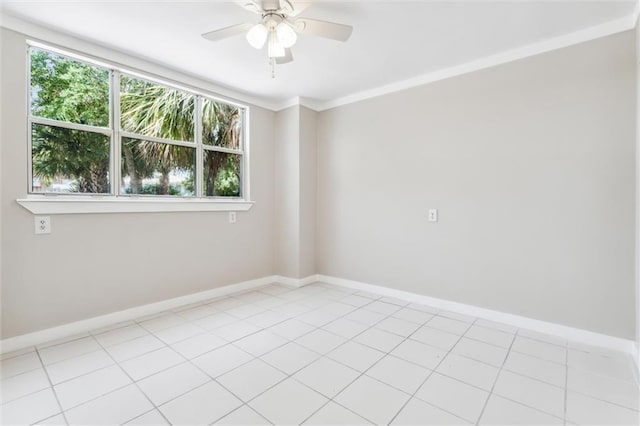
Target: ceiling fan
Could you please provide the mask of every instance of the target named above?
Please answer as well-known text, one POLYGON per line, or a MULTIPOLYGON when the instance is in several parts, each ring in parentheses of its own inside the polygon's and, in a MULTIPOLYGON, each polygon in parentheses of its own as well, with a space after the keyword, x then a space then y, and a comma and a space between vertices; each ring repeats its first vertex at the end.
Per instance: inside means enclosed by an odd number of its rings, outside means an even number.
POLYGON ((298 34, 309 34, 339 41, 347 41, 352 33, 353 28, 347 25, 300 17, 295 18, 310 5, 310 1, 294 2, 287 0, 234 0, 238 5, 251 12, 261 15, 260 23, 243 23, 201 34, 206 40, 216 41, 246 32, 246 39, 253 48, 262 49, 266 43, 269 61, 273 68, 275 64, 282 64, 291 62, 293 58, 290 48, 296 43, 298 34))

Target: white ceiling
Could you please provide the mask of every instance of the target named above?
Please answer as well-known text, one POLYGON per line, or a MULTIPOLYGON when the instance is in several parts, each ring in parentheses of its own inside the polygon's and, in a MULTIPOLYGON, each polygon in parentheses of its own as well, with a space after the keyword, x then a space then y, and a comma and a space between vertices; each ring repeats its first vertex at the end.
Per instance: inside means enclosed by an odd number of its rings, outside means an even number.
POLYGON ((300 16, 348 24, 354 27, 352 38, 345 43, 302 35, 292 50, 295 58, 292 63, 276 66, 276 78, 272 79, 265 52, 252 49, 242 35, 214 43, 201 38, 200 33, 242 22, 257 22, 260 18, 230 1, 211 0, 137 1, 109 0, 59 1, 1 0, 3 13, 176 69, 237 91, 280 103, 296 96, 323 103, 498 54, 612 22, 632 18, 636 4, 635 0, 583 1, 570 0, 560 1, 484 1, 480 0, 452 1, 353 0, 345 1, 315 0, 300 16))

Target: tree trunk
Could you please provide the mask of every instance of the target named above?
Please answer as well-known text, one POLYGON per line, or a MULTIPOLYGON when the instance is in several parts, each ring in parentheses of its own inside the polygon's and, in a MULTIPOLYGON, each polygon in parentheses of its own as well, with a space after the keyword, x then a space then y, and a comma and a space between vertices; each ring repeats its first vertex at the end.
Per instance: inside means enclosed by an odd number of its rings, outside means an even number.
POLYGON ((215 196, 215 180, 220 169, 220 167, 224 159, 224 153, 217 152, 211 151, 207 157, 207 166, 208 170, 207 179, 205 184, 205 188, 206 196, 215 196))
POLYGON ((162 168, 161 172, 162 174, 160 180, 159 196, 160 195, 168 195, 169 193, 169 176, 170 170, 165 168, 162 168))
POLYGON ((125 159, 125 163, 127 171, 127 173, 130 177, 130 186, 132 194, 137 194, 141 193, 142 187, 142 181, 136 169, 135 164, 135 160, 133 151, 130 146, 126 144, 122 144, 122 148, 125 159))

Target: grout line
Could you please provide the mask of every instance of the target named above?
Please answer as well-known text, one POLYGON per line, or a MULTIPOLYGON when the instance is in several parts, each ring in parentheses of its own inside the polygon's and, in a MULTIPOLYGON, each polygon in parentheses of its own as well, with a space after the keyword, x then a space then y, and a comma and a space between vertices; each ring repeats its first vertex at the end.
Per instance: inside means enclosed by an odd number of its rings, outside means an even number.
MULTIPOLYGON (((286 380, 292 375, 286 375, 285 378, 279 381, 260 393, 249 400, 245 401, 217 380, 217 378, 227 374, 247 364, 248 363, 258 359, 268 365, 270 365, 265 361, 260 358, 269 353, 274 351, 283 346, 292 342, 293 341, 278 335, 278 336, 288 341, 285 344, 279 345, 264 353, 257 357, 251 353, 247 352, 249 354, 252 358, 246 362, 231 369, 223 373, 218 376, 214 377, 209 374, 197 365, 192 362, 192 360, 186 359, 182 354, 178 354, 187 360, 186 361, 201 371, 209 377, 210 377, 212 381, 216 383, 235 397, 242 403, 236 410, 246 405, 247 406, 254 411, 255 411, 248 403, 261 395, 285 380, 286 380)), ((284 314, 282 315, 288 316, 281 321, 270 326, 265 328, 263 328, 250 334, 228 342, 225 346, 230 345, 246 353, 246 351, 234 344, 236 342, 250 336, 267 330, 267 329, 284 322, 288 321, 294 318, 284 314)), ((201 386, 195 388, 190 390, 163 403, 162 405, 164 405, 183 395, 196 389, 201 386)), ((306 333, 297 337, 297 339, 318 329, 320 327, 315 327, 306 333)), ((225 415, 218 419, 214 421, 214 423, 222 418, 226 417, 230 413, 226 413, 225 415)), ((331 303, 329 300, 327 303, 317 308, 318 309, 331 303)), ((210 351, 205 353, 205 354, 216 350, 222 347, 218 347, 210 351)), ((214 329, 209 333, 213 334, 214 329)), ((262 414, 256 411, 256 412, 262 416, 262 414)), ((204 355, 203 353, 197 357, 204 355)), ((242 321, 240 318, 238 321, 242 321)), ((313 311, 313 309, 309 311, 313 311)), ((318 392, 314 390, 316 393, 318 392)), ((220 328, 224 326, 219 327, 220 328)))
MULTIPOLYGON (((452 352, 453 348, 457 345, 464 336, 475 322, 475 319, 467 328, 463 334, 459 336, 456 342, 448 351, 444 351, 445 354, 431 371, 427 376, 411 395, 410 397, 396 413, 389 422, 390 423, 394 421, 396 417, 400 414, 411 400, 415 398, 417 393, 424 385, 433 375, 436 371, 440 365, 448 356, 452 352)), ((459 418, 459 416, 444 409, 440 407, 436 407, 442 410, 459 418)), ((428 324, 431 320, 424 324, 428 324)), ((422 401, 422 399, 418 398, 422 401)))
POLYGON ((60 408, 60 413, 62 416, 66 424, 68 425, 69 423, 62 407, 58 396, 48 372, 43 362, 39 352, 36 347, 35 352, 40 362, 48 381, 49 382, 52 393, 53 393, 59 408, 60 408))
POLYGON ((635 409, 628 406, 623 405, 617 402, 615 402, 603 399, 599 397, 576 390, 567 388, 566 390, 567 394, 570 391, 579 394, 588 398, 603 402, 609 405, 611 405, 627 410, 633 411, 639 414, 640 416, 640 409, 635 409))
MULTIPOLYGON (((136 387, 155 409, 159 408, 155 404, 146 394, 140 387, 136 381, 129 374, 113 357, 101 344, 93 335, 92 337, 96 342, 103 350, 114 362, 118 367, 132 382, 136 387)), ((167 420, 168 424, 171 424, 161 411, 158 409, 161 416, 166 420, 167 420)), ((133 419, 129 419, 125 421, 128 422, 133 419)), ((114 391, 108 393, 116 392, 114 391)), ((123 387, 118 389, 125 388, 123 387)))
POLYGON ((268 424, 273 425, 275 424, 269 420, 257 411, 247 404, 243 402, 243 404, 222 416, 222 417, 218 418, 211 423, 207 424, 209 425, 213 425, 217 423, 217 422, 226 418, 232 414, 238 411, 244 407, 252 411, 267 422, 268 424))
POLYGON ((482 418, 486 409, 489 400, 494 393, 495 387, 502 372, 509 356, 517 335, 517 331, 513 336, 509 347, 503 361, 501 366, 499 367, 498 371, 494 380, 488 396, 478 417, 475 423, 478 424, 482 418))
MULTIPOLYGON (((339 317, 336 318, 326 323, 321 326, 317 326, 313 324, 305 323, 302 320, 303 323, 308 325, 313 328, 306 333, 303 334, 297 337, 293 340, 296 340, 302 337, 307 334, 309 334, 331 323, 351 314, 351 313, 363 308, 377 300, 372 300, 372 301, 366 304, 359 307, 355 307, 351 305, 349 305, 352 309, 348 312, 339 317)), ((348 339, 336 348, 332 349, 332 351, 336 349, 340 346, 347 343, 348 340, 352 340, 359 335, 364 333, 386 319, 390 318, 391 317, 397 312, 403 308, 399 306, 399 308, 383 317, 377 321, 371 324, 372 325, 367 324, 365 324, 370 326, 359 333, 355 335, 350 339, 348 339)), ((228 373, 238 368, 239 368, 255 359, 259 359, 263 356, 271 352, 276 350, 281 347, 293 341, 290 341, 282 345, 280 345, 274 348, 257 357, 252 354, 248 353, 248 354, 253 358, 242 364, 237 366, 230 370, 222 374, 223 375, 228 373)), ((330 298, 326 298, 324 299, 328 302, 320 305, 312 309, 307 312, 299 314, 298 316, 304 315, 304 314, 312 312, 333 303, 339 302, 339 300, 341 299, 337 300, 330 298)), ((225 346, 229 344, 232 344, 237 341, 240 340, 244 339, 245 337, 249 337, 250 335, 258 333, 279 324, 280 323, 276 323, 271 326, 261 329, 250 334, 234 340, 232 341, 228 341, 228 342, 225 346)), ((175 352, 177 352, 171 346, 171 345, 158 338, 154 333, 150 331, 145 329, 149 336, 150 335, 157 339, 163 346, 170 349, 175 352)), ((140 354, 139 354, 134 357, 123 360, 120 362, 125 362, 131 359, 134 359, 162 349, 162 347, 159 347, 144 353, 140 354)), ((92 401, 103 396, 121 389, 129 385, 128 383, 127 385, 114 389, 104 394, 90 400, 84 402, 78 405, 79 406, 92 401)), ((106 368, 112 367, 114 365, 110 365, 110 366, 103 367, 83 374, 79 376, 69 379, 64 382, 69 381, 74 379, 80 377, 90 374, 93 372, 106 368)), ((150 375, 140 379, 140 380, 144 380, 146 378, 165 371, 170 369, 176 366, 175 364, 164 369, 158 371, 150 375)), ((229 323, 226 323, 218 327, 211 330, 206 330, 207 334, 211 334, 216 335, 212 332, 216 329, 224 327, 225 325, 229 325, 229 323)), ((196 365, 192 363, 195 367, 199 369, 209 376, 213 380, 215 381, 222 386, 216 379, 201 369, 196 365)), ((171 400, 167 401, 162 404, 163 405, 174 399, 175 399, 189 392, 190 391, 188 391, 184 393, 171 399, 171 400)), ((198 356, 201 356, 205 354, 216 350, 221 348, 223 346, 220 346, 220 347, 212 349, 212 350, 198 356)), ((122 370, 122 367, 120 367, 119 362, 115 361, 115 360, 108 352, 108 354, 116 363, 122 370)), ((291 319, 295 319, 299 321, 301 321, 295 318, 287 318, 280 322, 285 322, 291 319)), ((433 319, 436 315, 431 315, 433 316, 424 322, 427 323, 433 319)), ((153 318, 158 318, 165 314, 161 313, 156 316, 153 318)), ((339 361, 333 360, 334 361, 346 366, 346 367, 351 368, 345 364, 344 364, 339 361)), ((177 353, 183 357, 186 361, 191 363, 191 361, 187 359, 181 354, 177 353)), ((377 314, 386 315, 382 313, 369 310, 369 312, 379 313, 377 314)), ((103 347, 100 343, 101 342, 97 342, 99 346, 103 348, 106 352, 106 348, 103 347)), ((316 294, 313 294, 309 296, 312 296, 317 295, 317 294, 321 294, 323 292, 315 292, 316 294)), ((235 345, 233 345, 233 346, 242 351, 247 352, 235 345)), ((383 352, 385 351, 380 351, 380 350, 376 348, 371 348, 374 350, 385 353, 383 352)), ((131 378, 125 371, 125 374, 130 377, 134 384, 136 381, 131 378)), ((319 353, 315 351, 311 351, 318 353, 322 357, 326 354, 319 353)), ((305 297, 295 300, 298 301, 302 301, 300 300, 307 298, 305 297)), ((244 321, 244 320, 237 318, 236 317, 236 321, 244 321)), ((348 296, 349 295, 354 293, 345 293, 347 298, 348 296)), ((162 328, 164 329, 157 330, 154 332, 158 332, 163 330, 167 328, 162 328)), ((332 333, 328 330, 323 330, 325 329, 322 330, 332 334, 336 333, 332 333)), ((85 336, 81 338, 89 337, 93 337, 94 336, 88 335, 90 336, 85 336)), ((262 392, 263 393, 269 390, 270 388, 262 392)), ((76 406, 75 406, 70 408, 70 409, 78 407, 76 406)), ((272 387, 276 385, 281 382, 279 382, 272 386, 272 387)), ((194 390, 200 386, 197 387, 190 390, 194 390)), ((237 397, 233 392, 231 392, 233 395, 237 397)), ((248 304, 252 302, 244 302, 248 304)), ((65 342, 65 343, 69 343, 72 341, 67 341, 69 342, 65 342)), ((229 391, 226 387, 222 387, 229 391)), ((155 408, 155 403, 154 405, 152 401, 152 404, 155 408)), ((318 392, 314 389, 311 389, 316 392, 318 392)), ((94 340, 98 340, 95 337, 94 338, 94 340)), ((360 323, 360 324, 365 325, 364 323, 360 323)), ((440 348, 436 348, 436 349, 441 350, 440 348)), ((242 402, 242 398, 237 398, 240 399, 242 402)), ((145 319, 146 322, 149 319, 145 319)), ((371 346, 365 345, 363 345, 369 347, 371 346)), ((432 346, 433 348, 432 344, 427 346, 432 346)), ((283 379, 282 381, 286 380, 287 379, 283 379)), ((340 336, 338 336, 342 338, 344 337, 340 336)), ((401 341, 398 345, 402 343, 401 341)), ((410 362, 410 361, 405 360, 405 361, 410 362)), ((134 339, 130 339, 130 340, 134 340, 135 338, 134 339)), ((405 339, 403 341, 407 339, 405 337, 405 339)), ((358 343, 360 342, 356 342, 354 343, 358 343)), ((370 368, 374 366, 372 364, 372 366, 370 368)), ((357 378, 353 380, 357 380, 357 378)), ((233 309, 233 306, 232 308, 229 309, 233 309)), ((263 362, 265 362, 264 359, 263 362)), ((234 296, 229 296, 232 297, 234 296)), ((229 315, 231 314, 226 314, 229 315)), ((171 327, 166 327, 169 328, 171 327)), ((225 340, 227 339, 222 339, 225 340)))
POLYGON ((133 418, 126 421, 127 422, 122 425, 130 424, 129 423, 146 415, 155 411, 158 411, 161 417, 163 417, 166 421, 166 418, 160 413, 158 409, 154 406, 151 410, 145 412, 133 418))
POLYGON ((78 341, 84 339, 91 337, 91 335, 88 331, 86 334, 77 334, 70 336, 54 340, 53 342, 58 342, 54 343, 46 342, 42 344, 34 346, 34 350, 40 351, 49 349, 78 341))
POLYGON ((563 421, 564 425, 566 426, 567 422, 567 412, 568 390, 568 370, 569 372, 568 363, 568 349, 565 353, 565 371, 564 392, 564 400, 563 421))
MULTIPOLYGON (((66 380, 62 382, 58 383, 49 386, 55 391, 55 386, 59 386, 59 385, 70 381, 77 378, 83 377, 92 373, 114 366, 113 364, 108 366, 99 368, 91 371, 66 380)), ((32 391, 14 399, 5 402, 0 405, 8 404, 19 400, 25 397, 30 396, 47 389, 47 387, 39 389, 32 391)), ((35 371, 34 369, 29 372, 35 371)), ((16 375, 12 377, 17 377, 16 375)), ((70 408, 78 407, 76 406, 70 408)), ((120 389, 121 387, 117 388, 120 389)), ((107 392, 110 393, 111 391, 107 392)), ((27 373, 22 373, 25 374, 27 373)))
MULTIPOLYGON (((404 339, 387 352, 382 351, 378 348, 374 348, 368 345, 354 341, 354 339, 360 335, 374 328, 383 321, 389 318, 393 318, 400 319, 392 316, 398 311, 406 307, 405 306, 389 314, 384 318, 383 318, 371 325, 366 329, 355 335, 349 340, 385 354, 379 359, 366 369, 352 381, 344 387, 332 398, 329 400, 352 412, 360 417, 364 417, 341 404, 334 399, 352 384, 364 375, 376 365, 388 356, 392 356, 401 360, 417 366, 431 372, 425 379, 420 386, 417 387, 413 394, 410 394, 389 384, 375 378, 367 375, 367 377, 380 383, 386 386, 388 386, 410 396, 409 398, 401 408, 391 420, 392 421, 413 397, 422 386, 435 371, 440 364, 447 356, 455 346, 457 343, 471 327, 475 321, 475 320, 468 324, 467 330, 461 335, 459 335, 458 341, 450 348, 448 352, 446 350, 418 341, 411 339, 413 341, 420 344, 424 344, 437 350, 446 353, 433 370, 424 366, 405 359, 392 354, 391 353, 399 346, 406 341, 421 328, 425 326, 439 314, 432 314, 428 313, 431 317, 418 326, 414 331, 407 336, 400 336, 404 339)), ((327 358, 347 367, 353 369, 353 368, 341 362, 328 357, 327 358)), ((451 318, 440 316, 444 318, 465 323, 467 322, 451 318)), ((458 418, 460 417, 441 408, 437 407, 439 409, 453 415, 458 418)), ((315 411, 317 412, 324 407, 324 405, 315 411)), ((434 405, 429 403, 425 401, 427 404, 434 405)), ((387 331, 385 330, 379 329, 382 331, 387 331)), ((387 301, 382 303, 388 303, 387 301)), ((310 417, 313 416, 314 412, 310 417)), ((325 405, 329 403, 328 401, 325 405)), ((391 334, 398 335, 393 333, 391 334)))
POLYGON ((17 349, 17 350, 5 353, 0 353, 0 364, 15 358, 33 353, 36 349, 36 346, 31 346, 20 349, 17 349))
MULTIPOLYGON (((199 305, 192 307, 203 306, 207 306, 221 300, 232 298, 238 300, 241 305, 234 305, 224 310, 210 306, 218 312, 211 315, 217 315, 221 313, 234 317, 235 321, 230 323, 226 323, 208 330, 201 327, 195 323, 198 319, 192 320, 182 316, 173 310, 164 311, 157 314, 154 319, 170 313, 181 317, 184 321, 183 323, 163 328, 154 332, 148 330, 139 323, 140 319, 134 321, 130 323, 124 323, 122 326, 96 333, 90 332, 86 335, 84 335, 55 344, 41 348, 42 350, 74 342, 88 337, 93 339, 98 345, 126 375, 132 382, 120 387, 113 389, 106 393, 91 399, 68 409, 68 411, 82 405, 95 400, 132 384, 133 383, 145 396, 156 410, 166 419, 159 409, 147 396, 138 385, 138 381, 148 378, 168 370, 182 364, 173 365, 144 377, 137 381, 132 378, 123 368, 120 363, 143 356, 163 348, 169 348, 188 363, 204 373, 210 380, 171 399, 160 404, 162 406, 210 382, 215 382, 233 395, 237 397, 235 394, 221 384, 216 378, 211 376, 197 365, 193 363, 193 360, 229 345, 245 352, 242 348, 235 345, 235 343, 252 335, 269 330, 274 327, 287 321, 294 320, 299 321, 312 328, 308 331, 292 339, 286 338, 283 336, 277 335, 287 341, 287 342, 270 349, 266 352, 258 356, 249 353, 252 359, 217 376, 220 377, 245 365, 249 362, 259 359, 269 365, 271 365, 262 358, 266 355, 290 343, 294 343, 300 345, 297 340, 308 334, 321 330, 340 337, 346 340, 326 353, 318 352, 303 345, 301 346, 321 356, 315 359, 308 364, 289 374, 283 371, 285 378, 279 381, 246 402, 238 397, 242 404, 222 417, 223 418, 235 411, 246 405, 253 411, 263 417, 260 413, 247 404, 252 401, 284 381, 290 378, 322 396, 328 399, 328 401, 306 418, 308 419, 314 415, 329 403, 333 402, 362 418, 361 415, 335 401, 334 399, 360 378, 384 359, 388 356, 393 356, 402 360, 429 370, 430 372, 420 386, 409 397, 409 398, 391 420, 395 419, 404 408, 415 396, 419 389, 426 383, 436 370, 463 338, 469 339, 493 346, 497 348, 506 349, 488 342, 465 336, 476 323, 477 319, 469 323, 467 322, 441 315, 442 311, 435 314, 411 308, 409 304, 402 306, 383 301, 381 296, 375 299, 366 296, 358 295, 359 292, 335 290, 345 294, 343 298, 336 298, 340 296, 332 292, 329 297, 322 297, 323 293, 333 290, 335 286, 317 286, 324 289, 323 290, 311 292, 307 291, 302 297, 290 300, 266 293, 262 292, 258 289, 253 289, 223 297, 214 299, 208 303, 203 302, 199 305), (323 394, 301 382, 292 376, 322 358, 326 358, 352 369, 353 368, 339 361, 331 359, 328 355, 350 341, 354 343, 359 344, 376 351, 381 352, 383 356, 363 371, 353 380, 345 386, 332 398, 328 398, 323 394), (132 325, 137 325, 143 328, 147 334, 144 336, 140 336, 117 343, 119 344, 129 342, 140 337, 152 336, 160 342, 162 346, 135 356, 126 360, 117 361, 111 354, 95 337, 101 334, 120 329, 132 325), (437 317, 439 317, 468 324, 468 326, 464 333, 460 335, 455 344, 447 351, 427 343, 410 339, 414 334, 423 327, 428 326, 428 323, 437 317), (434 368, 430 369, 423 366, 404 359, 390 353, 409 339, 436 349, 446 353, 434 368), (219 329, 232 324, 236 324, 240 322, 246 322, 251 323, 247 319, 267 312, 273 312, 284 317, 282 320, 238 338, 229 340, 216 334, 215 330, 219 329), (367 328, 348 338, 344 337, 324 328, 330 324, 342 319, 351 314, 362 309, 384 316, 380 319, 373 322, 364 323, 363 322, 351 320, 367 328), (226 343, 209 351, 203 353, 189 360, 183 355, 174 349, 173 345, 194 337, 198 336, 208 334, 213 336, 222 338, 226 343), (402 340, 387 352, 356 341, 353 339, 374 328, 402 337, 402 340), (317 311, 334 303, 339 303, 350 308, 349 311, 319 326, 314 324, 310 324, 299 319, 302 316, 317 311), (164 330, 185 324, 189 324, 194 325, 202 329, 203 333, 174 342, 170 344, 160 339, 154 334, 164 330), (270 298, 280 299, 283 303, 268 308, 258 305, 263 310, 245 318, 240 318, 228 313, 228 310, 248 305, 255 305, 255 303, 270 298), (410 323, 417 326, 415 330, 406 336, 380 329, 375 326, 390 318, 393 318, 410 323), (410 309, 430 315, 431 317, 420 323, 405 320, 401 318, 394 317, 394 315, 402 309, 410 309), (272 308, 282 307, 293 303, 300 303, 308 310, 294 315, 284 313, 272 308), (375 302, 387 303, 393 305, 398 308, 392 312, 386 313, 378 312, 365 308, 375 302), (371 301, 363 305, 355 306, 342 301, 343 299, 353 296, 365 297, 371 301), (268 295, 263 298, 256 300, 249 300, 243 301, 239 295, 253 292, 261 293, 268 295), (310 308, 302 302, 310 298, 320 298, 325 302, 310 308)), ((522 336, 519 329, 514 333, 507 332, 489 327, 484 327, 494 331, 512 335, 512 340, 502 364, 499 368, 491 390, 477 421, 479 422, 486 408, 489 399, 493 393, 495 386, 500 375, 503 370, 510 371, 504 368, 507 359, 512 350, 514 344, 517 337, 524 337, 545 344, 563 348, 565 352, 565 382, 564 393, 565 397, 564 408, 564 420, 566 424, 566 411, 567 405, 566 403, 568 390, 567 386, 568 378, 568 345, 564 346, 540 340, 526 336, 522 336)), ((40 355, 38 348, 34 346, 32 351, 21 353, 6 359, 11 359, 20 356, 35 352, 39 359, 41 365, 44 370, 52 390, 55 396, 63 418, 67 421, 64 409, 63 410, 52 382, 40 355)), ((74 379, 88 375, 100 370, 112 367, 113 365, 102 367, 61 382, 65 383, 74 379)), ((367 376, 385 385, 409 395, 408 393, 373 377, 367 376)), ((619 406, 623 408, 630 409, 631 408, 588 395, 587 396, 610 404, 619 406)), ((469 357, 462 354, 457 354, 459 355, 490 366, 497 368, 496 366, 469 357)), ((553 386, 559 386, 548 383, 533 377, 522 375, 522 376, 553 386)), ((524 353, 524 355, 530 356, 549 362, 555 362, 537 357, 529 353, 524 353)), ((529 407, 542 413, 549 415, 550 414, 534 407, 529 407)), ((300 289, 292 289, 284 293, 290 293, 300 289)), ((468 383, 455 378, 451 378, 457 381, 467 384, 468 383)), ((70 357, 56 362, 61 362, 75 357, 70 357)), ((529 406, 518 401, 513 401, 524 406, 529 406)), ((136 418, 148 413, 153 410, 151 410, 136 417, 136 418)), ((148 321, 154 318, 147 318, 143 321, 148 321)), ((438 331, 447 332, 446 330, 437 329, 438 331)), ((512 373, 520 375, 517 371, 512 373)), ((281 371, 278 367, 271 366, 281 371)), ((85 354, 76 355, 78 356, 87 355, 85 354)), ((427 401, 423 402, 433 405, 427 401)), ((468 385, 478 387, 474 385, 468 384, 468 385)), ((502 397, 509 400, 510 398, 502 397)), ((23 395, 19 399, 27 395, 23 395)), ((441 410, 443 408, 436 407, 441 410)), ((519 352, 514 350, 512 352, 519 352)), ((485 391, 485 389, 479 388, 485 391)), ((273 333, 273 331, 268 332, 273 333)))
MULTIPOLYGON (((346 367, 359 373, 361 373, 343 387, 332 397, 328 397, 322 394, 328 401, 308 416, 302 423, 306 421, 331 402, 335 403, 346 409, 356 415, 374 424, 374 422, 359 414, 335 400, 335 398, 339 395, 356 381, 366 374, 366 373, 394 350, 407 339, 406 337, 387 352, 381 351, 381 350, 362 343, 356 342, 354 339, 372 329, 383 321, 394 316, 392 315, 402 309, 402 307, 375 322, 365 329, 348 339, 343 343, 322 356, 330 360, 346 367), (350 341, 354 343, 359 344, 376 351, 385 354, 381 357, 370 366, 361 372, 345 364, 338 360, 328 357, 328 354, 336 350, 350 341)), ((376 301, 380 301, 379 300, 374 300, 370 303, 357 308, 354 310, 324 325, 327 325, 345 317, 351 313, 356 311, 359 309, 366 309, 365 307, 376 301)), ((319 393, 318 391, 294 378, 297 381, 303 385, 319 393)), ((425 322, 431 321, 431 318, 425 322)), ((371 377, 374 380, 380 381, 371 377)), ((385 385, 389 386, 388 384, 384 383, 385 385)), ((329 330, 324 330, 329 332, 329 330)))
MULTIPOLYGON (((513 343, 515 342, 515 335, 514 338, 506 356, 500 368, 493 385, 488 398, 482 410, 481 415, 478 420, 479 423, 488 403, 488 399, 493 395, 495 395, 499 397, 510 401, 526 407, 538 412, 555 418, 560 420, 564 420, 564 419, 548 412, 542 410, 538 408, 502 395, 496 394, 494 392, 495 386, 503 370, 516 375, 537 381, 544 384, 556 387, 562 389, 560 386, 555 385, 545 382, 533 377, 526 376, 517 372, 512 371, 504 368, 504 366, 512 350, 513 343)), ((513 352, 520 353, 520 352, 514 350, 513 352)))
MULTIPOLYGON (((245 402, 246 406, 250 402, 256 399, 267 392, 286 380, 290 378, 300 384, 308 388, 312 391, 318 394, 324 398, 328 399, 328 401, 315 411, 310 415, 312 415, 331 401, 334 399, 329 398, 317 390, 310 387, 296 379, 293 375, 297 374, 297 372, 305 368, 309 365, 321 358, 325 357, 325 354, 320 353, 314 350, 301 345, 301 346, 315 353, 320 355, 320 357, 309 364, 301 368, 290 374, 282 372, 286 374, 286 377, 271 386, 245 402)), ((299 321, 303 323, 312 327, 308 332, 298 336, 293 340, 289 340, 288 342, 273 349, 255 358, 255 359, 259 359, 269 365, 269 363, 261 359, 264 356, 270 353, 287 344, 291 343, 295 343, 295 340, 297 340, 320 329, 331 334, 338 335, 322 328, 323 327, 342 318, 343 318, 355 311, 362 308, 362 307, 356 307, 349 305, 352 309, 341 316, 337 317, 330 321, 320 326, 313 324, 306 323, 296 318, 299 321)), ((298 315, 298 317, 307 313, 309 313, 319 309, 332 303, 339 303, 339 300, 331 299, 327 299, 329 302, 322 305, 305 313, 298 315)), ((384 317, 377 322, 373 325, 359 333, 358 335, 373 327, 376 324, 390 316, 389 314, 388 316, 384 317)), ((350 339, 345 339, 345 342, 330 350, 329 353, 335 350, 339 347, 347 343, 350 339)), ((346 298, 347 296, 354 293, 346 293, 346 298)), ((369 304, 375 302, 373 300, 363 307, 369 304)), ((353 381, 344 387, 347 388, 353 381)), ((344 338, 343 336, 337 336, 339 337, 344 338)), ((335 362, 340 362, 338 361, 332 360, 335 362)), ((223 375, 228 373, 226 371, 223 375)), ((357 415, 361 418, 363 416, 357 415)), ((357 380, 357 376, 355 380, 357 380)))
MULTIPOLYGON (((292 377, 292 376, 307 366, 304 366, 294 372, 290 374, 283 372, 285 375, 284 379, 278 381, 253 397, 245 402, 245 401, 226 387, 215 378, 213 380, 241 401, 243 404, 235 410, 240 408, 245 405, 257 413, 262 417, 265 417, 248 404, 267 392, 286 380, 290 378, 307 387, 309 387, 301 383, 292 377)), ((272 366, 267 362, 262 359, 262 357, 290 343, 295 343, 294 341, 304 336, 312 333, 316 331, 322 327, 320 327, 306 323, 297 319, 299 321, 313 328, 307 332, 297 336, 294 340, 290 340, 281 336, 277 336, 284 338, 287 342, 272 349, 264 353, 257 357, 251 354, 250 354, 253 358, 253 359, 222 374, 216 377, 220 377, 227 374, 232 371, 254 360, 259 360, 272 367, 278 369, 276 370, 283 371, 272 366)), ((337 301, 330 299, 329 302, 309 311, 299 315, 298 316, 314 311, 330 304, 337 301)), ((259 332, 264 331, 274 326, 287 321, 294 318, 288 318, 280 322, 269 327, 263 329, 251 334, 255 334, 259 332)), ((315 389, 309 388, 311 390, 316 393, 326 398, 326 397, 315 389)), ((356 308, 343 315, 347 315, 352 312, 359 308, 356 308)), ((231 413, 226 413, 222 418, 215 420, 217 421, 225 417, 231 413)), ((244 338, 245 337, 240 338, 235 341, 240 340, 244 338)), ((238 347, 231 342, 234 347, 238 347)), ((318 360, 316 358, 312 363, 318 360)), ((310 349, 308 348, 302 346, 306 349, 310 349)), ((316 351, 310 350, 314 353, 316 351)), ((238 348, 238 349, 242 350, 242 348, 238 348)))

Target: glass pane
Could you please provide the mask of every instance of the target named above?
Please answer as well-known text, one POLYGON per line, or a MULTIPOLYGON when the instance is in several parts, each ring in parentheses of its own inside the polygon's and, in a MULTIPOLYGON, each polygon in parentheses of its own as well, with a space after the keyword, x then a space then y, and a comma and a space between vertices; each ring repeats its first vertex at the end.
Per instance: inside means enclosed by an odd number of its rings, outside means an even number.
POLYGON ((237 155, 214 151, 204 150, 204 196, 220 196, 239 197, 241 194, 241 173, 242 155, 237 155))
POLYGON ((122 143, 122 173, 121 194, 164 195, 189 197, 194 195, 195 157, 195 148, 123 138, 122 143))
POLYGON ((109 127, 109 72, 105 69, 83 63, 49 52, 33 48, 30 50, 31 64, 31 76, 30 99, 31 113, 35 116, 81 124, 105 127, 109 127))
POLYGON ((242 126, 241 111, 238 107, 214 101, 205 97, 202 104, 203 112, 202 123, 203 121, 203 143, 205 144, 239 150, 242 149, 241 144, 241 132, 242 126))
POLYGON ((33 173, 32 192, 85 193, 110 193, 109 176, 109 160, 110 140, 108 136, 96 133, 62 128, 37 124, 32 124, 32 169, 33 173))
POLYGON ((194 118, 195 100, 194 95, 144 80, 122 75, 121 80, 121 126, 123 130, 145 136, 151 136, 180 141, 194 141, 194 118))

